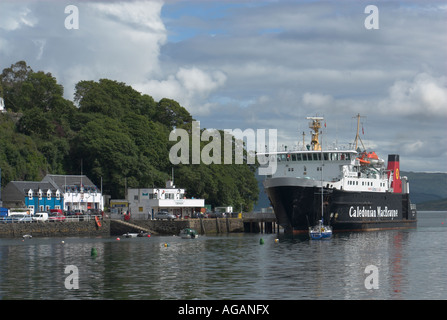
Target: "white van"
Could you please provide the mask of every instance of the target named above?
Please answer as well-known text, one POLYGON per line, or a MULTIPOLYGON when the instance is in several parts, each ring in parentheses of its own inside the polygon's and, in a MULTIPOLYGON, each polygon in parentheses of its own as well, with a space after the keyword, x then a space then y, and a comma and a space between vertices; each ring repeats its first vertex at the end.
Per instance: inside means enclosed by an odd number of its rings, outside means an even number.
POLYGON ((32 217, 33 221, 38 222, 47 222, 48 220, 48 213, 46 212, 36 212, 32 217))

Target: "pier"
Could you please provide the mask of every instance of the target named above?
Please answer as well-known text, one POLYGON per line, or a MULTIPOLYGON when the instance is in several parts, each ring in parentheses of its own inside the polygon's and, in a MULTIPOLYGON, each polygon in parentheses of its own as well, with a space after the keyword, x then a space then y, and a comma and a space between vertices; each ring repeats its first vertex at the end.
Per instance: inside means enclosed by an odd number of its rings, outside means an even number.
POLYGON ((244 225, 244 232, 253 233, 279 233, 279 226, 277 222, 275 214, 272 212, 250 212, 248 213, 243 213, 242 218, 244 225))
POLYGON ((141 231, 156 235, 178 235, 180 231, 185 228, 193 228, 203 235, 212 235, 230 233, 279 233, 279 227, 276 222, 276 216, 272 213, 251 212, 240 214, 236 217, 199 218, 189 219, 178 219, 170 221, 166 220, 132 219, 127 221, 117 218, 108 218, 101 219, 99 225, 94 219, 89 216, 74 220, 68 219, 63 222, 49 222, 9 223, 0 223, 0 238, 15 237, 21 237, 26 234, 39 237, 60 236, 100 236, 121 235, 128 232, 137 233, 141 231))

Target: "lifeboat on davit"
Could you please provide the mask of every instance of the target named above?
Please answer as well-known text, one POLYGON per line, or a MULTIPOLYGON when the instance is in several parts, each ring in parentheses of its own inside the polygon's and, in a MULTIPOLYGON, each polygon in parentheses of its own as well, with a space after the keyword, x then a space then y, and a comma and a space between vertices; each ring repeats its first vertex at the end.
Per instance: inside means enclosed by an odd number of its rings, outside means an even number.
POLYGON ((364 152, 360 154, 360 157, 356 158, 359 160, 360 164, 365 166, 370 165, 375 165, 383 163, 383 160, 379 159, 378 155, 373 151, 369 152, 364 152))

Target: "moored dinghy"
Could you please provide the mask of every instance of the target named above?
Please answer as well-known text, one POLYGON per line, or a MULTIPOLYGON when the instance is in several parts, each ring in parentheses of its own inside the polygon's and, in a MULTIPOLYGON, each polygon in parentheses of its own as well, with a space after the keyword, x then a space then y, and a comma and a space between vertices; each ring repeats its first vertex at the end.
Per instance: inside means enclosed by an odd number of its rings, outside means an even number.
POLYGON ((198 234, 196 230, 191 228, 186 228, 181 230, 179 235, 184 239, 194 239, 198 237, 198 234))

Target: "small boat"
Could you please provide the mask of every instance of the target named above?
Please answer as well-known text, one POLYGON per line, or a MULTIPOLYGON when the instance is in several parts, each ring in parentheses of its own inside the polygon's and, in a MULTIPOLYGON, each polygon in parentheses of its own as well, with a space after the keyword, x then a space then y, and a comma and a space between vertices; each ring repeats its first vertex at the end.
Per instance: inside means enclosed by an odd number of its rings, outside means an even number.
POLYGON ((329 239, 332 235, 332 229, 329 225, 324 225, 322 220, 319 220, 319 224, 313 227, 309 228, 309 233, 310 237, 312 240, 329 239))
POLYGON ((193 239, 198 237, 198 234, 196 230, 191 228, 186 228, 181 230, 179 235, 184 239, 193 239))
POLYGON ((141 232, 137 234, 137 237, 150 237, 150 233, 142 231, 139 231, 141 232))
POLYGON ((99 216, 95 216, 95 222, 98 228, 101 227, 101 222, 99 216))
POLYGON ((126 232, 128 233, 123 234, 123 237, 130 238, 137 237, 138 235, 138 233, 132 233, 126 232))
POLYGON ((28 239, 32 238, 32 235, 28 234, 26 234, 22 236, 24 239, 28 239))

